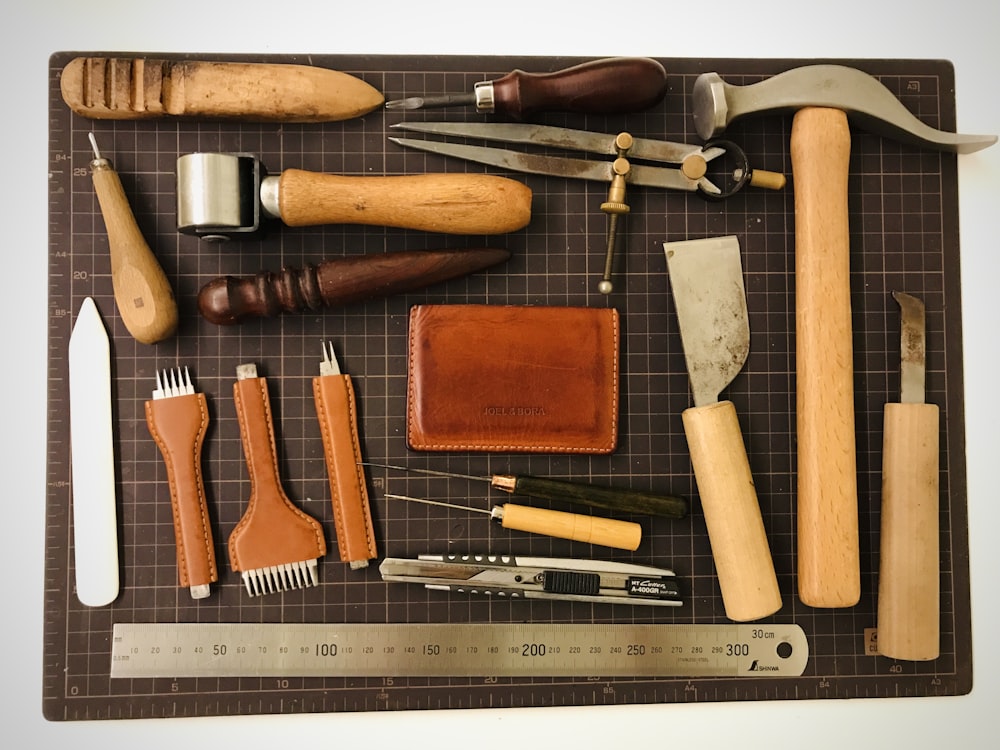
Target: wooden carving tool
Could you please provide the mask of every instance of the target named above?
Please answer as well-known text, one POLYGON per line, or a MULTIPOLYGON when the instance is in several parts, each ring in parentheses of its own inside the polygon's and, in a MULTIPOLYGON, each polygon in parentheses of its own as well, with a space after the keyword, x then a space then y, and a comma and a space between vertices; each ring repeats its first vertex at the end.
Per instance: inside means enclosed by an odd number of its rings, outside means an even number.
POLYGON ((755 620, 772 614, 781 608, 781 597, 743 439, 733 402, 719 399, 719 394, 741 370, 749 351, 749 329, 738 241, 734 236, 664 243, 672 292, 695 406, 684 411, 682 417, 727 617, 736 621, 755 620))
POLYGON ((62 71, 60 83, 63 100, 76 114, 93 119, 130 120, 164 117, 192 117, 230 119, 252 122, 322 122, 343 120, 361 116, 380 106, 385 101, 381 93, 359 78, 337 71, 307 65, 125 58, 80 57, 70 61, 62 71))
POLYGON ((924 661, 938 658, 940 646, 939 432, 939 410, 937 405, 925 403, 925 315, 923 303, 915 297, 902 293, 893 293, 902 311, 901 360, 902 385, 900 403, 888 403, 885 407, 877 628, 878 653, 895 659, 924 661))

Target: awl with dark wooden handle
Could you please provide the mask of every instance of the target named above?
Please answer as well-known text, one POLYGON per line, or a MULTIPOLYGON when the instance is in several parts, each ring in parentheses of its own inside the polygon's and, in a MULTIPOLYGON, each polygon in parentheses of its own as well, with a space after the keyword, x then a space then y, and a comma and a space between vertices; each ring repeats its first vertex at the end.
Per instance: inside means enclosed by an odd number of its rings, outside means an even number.
POLYGON ((760 619, 776 612, 781 606, 781 597, 749 462, 734 404, 727 400, 719 401, 720 390, 728 386, 742 368, 749 352, 749 328, 738 240, 733 236, 664 243, 671 287, 695 406, 684 410, 682 419, 727 617, 738 622, 760 619))
POLYGON ((132 120, 165 117, 190 117, 228 119, 252 122, 320 122, 344 120, 361 116, 379 107, 385 99, 380 92, 360 78, 341 72, 314 66, 278 63, 219 62, 130 58, 78 57, 70 61, 61 72, 60 84, 63 100, 76 114, 93 119, 132 120))
POLYGON ((477 111, 483 113, 502 113, 519 120, 540 112, 564 112, 606 114, 635 112, 647 109, 662 100, 667 90, 667 74, 662 65, 652 58, 616 57, 590 61, 550 73, 531 73, 515 70, 496 80, 478 82, 471 93, 411 97, 387 102, 386 109, 417 109, 434 107, 475 105, 477 111))
POLYGON ((886 404, 884 420, 880 554, 877 618, 877 641, 879 654, 896 659, 920 661, 936 659, 939 654, 940 629, 939 536, 939 410, 936 404, 925 403, 926 326, 924 305, 919 299, 904 293, 892 293, 901 308, 901 402, 886 404))
POLYGON ((250 317, 273 317, 285 312, 317 310, 323 307, 338 307, 422 288, 469 274, 506 261, 510 256, 509 250, 496 248, 404 251, 333 259, 299 269, 286 267, 277 272, 264 271, 249 277, 222 276, 206 283, 198 294, 198 308, 203 317, 218 325, 235 325, 250 317))

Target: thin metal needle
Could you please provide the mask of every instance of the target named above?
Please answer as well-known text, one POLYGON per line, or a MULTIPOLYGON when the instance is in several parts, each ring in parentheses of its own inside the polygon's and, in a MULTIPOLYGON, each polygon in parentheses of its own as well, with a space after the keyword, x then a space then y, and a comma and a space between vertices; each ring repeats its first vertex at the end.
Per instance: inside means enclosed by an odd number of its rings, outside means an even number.
POLYGON ((483 509, 466 506, 462 506, 453 504, 401 495, 391 494, 385 494, 384 497, 391 499, 397 499, 444 507, 466 511, 483 513, 489 515, 494 515, 492 511, 483 509))

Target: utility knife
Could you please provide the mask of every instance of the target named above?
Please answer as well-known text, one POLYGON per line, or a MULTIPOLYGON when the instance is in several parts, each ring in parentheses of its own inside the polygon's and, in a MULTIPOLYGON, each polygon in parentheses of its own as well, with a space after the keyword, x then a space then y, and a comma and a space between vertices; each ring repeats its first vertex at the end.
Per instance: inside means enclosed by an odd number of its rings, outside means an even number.
POLYGON ((668 569, 632 564, 579 559, 474 555, 439 555, 425 554, 412 559, 386 558, 378 568, 384 581, 422 583, 427 589, 476 594, 487 594, 508 598, 541 599, 661 606, 682 606, 681 596, 674 572, 668 569))

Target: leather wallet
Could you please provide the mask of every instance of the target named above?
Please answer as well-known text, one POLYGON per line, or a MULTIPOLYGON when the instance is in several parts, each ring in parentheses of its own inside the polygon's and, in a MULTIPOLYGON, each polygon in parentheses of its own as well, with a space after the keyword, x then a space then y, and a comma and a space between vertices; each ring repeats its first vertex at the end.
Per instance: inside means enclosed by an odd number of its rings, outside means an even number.
POLYGON ((582 307, 433 304, 413 306, 410 313, 407 388, 407 444, 415 451, 459 451, 608 454, 617 446, 619 386, 619 321, 616 309, 582 307))

